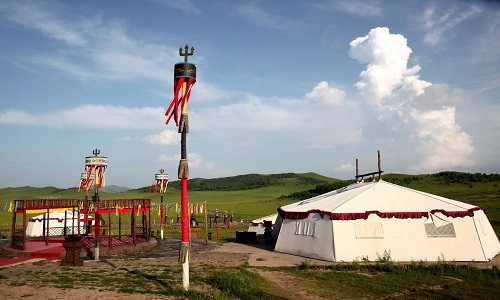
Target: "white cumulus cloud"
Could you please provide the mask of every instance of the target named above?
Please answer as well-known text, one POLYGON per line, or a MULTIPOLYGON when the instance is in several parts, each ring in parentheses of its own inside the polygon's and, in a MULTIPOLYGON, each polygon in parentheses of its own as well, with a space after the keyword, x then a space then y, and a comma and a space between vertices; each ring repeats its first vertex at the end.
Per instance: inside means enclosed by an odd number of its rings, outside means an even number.
POLYGON ((410 170, 416 172, 434 172, 453 169, 459 167, 470 166, 474 165, 474 161, 469 158, 474 151, 471 136, 462 130, 455 120, 455 107, 445 107, 441 110, 422 112, 414 110, 411 115, 417 123, 415 134, 420 140, 419 146, 416 148, 417 153, 421 155, 422 159, 419 163, 411 165, 410 170))
POLYGON ((431 90, 430 96, 424 93, 432 84, 419 78, 420 66, 406 67, 412 50, 408 47, 406 38, 399 34, 391 34, 388 28, 376 28, 371 30, 368 35, 353 40, 350 44, 350 56, 362 63, 368 64, 366 70, 360 73, 360 80, 355 84, 359 92, 379 116, 379 121, 383 123, 386 128, 391 128, 389 134, 407 142, 406 147, 415 149, 413 154, 408 155, 409 170, 416 172, 431 172, 443 170, 451 170, 462 167, 474 165, 474 161, 470 158, 474 151, 472 137, 458 126, 455 117, 456 107, 449 104, 455 104, 463 98, 460 93, 451 91, 441 85, 431 90), (441 108, 435 105, 446 106, 441 108))
POLYGON ((431 85, 430 83, 420 80, 417 74, 420 69, 419 65, 411 68, 407 68, 408 59, 412 51, 407 45, 407 41, 405 37, 399 34, 391 34, 388 28, 384 27, 380 27, 370 30, 369 34, 363 37, 359 37, 350 43, 350 48, 349 55, 360 62, 368 64, 367 69, 360 74, 361 80, 355 84, 361 94, 379 109, 398 110, 409 99, 406 97, 398 97, 400 93, 409 96, 408 92, 418 96, 423 93, 425 88, 431 85))
POLYGON ((311 101, 316 102, 322 105, 331 106, 335 106, 342 105, 344 101, 345 93, 344 91, 329 87, 328 82, 322 81, 310 92, 306 94, 306 98, 311 101))
POLYGON ((157 134, 149 135, 143 137, 143 140, 150 144, 155 145, 169 145, 178 144, 179 142, 179 136, 178 132, 173 130, 166 129, 161 132, 157 134))

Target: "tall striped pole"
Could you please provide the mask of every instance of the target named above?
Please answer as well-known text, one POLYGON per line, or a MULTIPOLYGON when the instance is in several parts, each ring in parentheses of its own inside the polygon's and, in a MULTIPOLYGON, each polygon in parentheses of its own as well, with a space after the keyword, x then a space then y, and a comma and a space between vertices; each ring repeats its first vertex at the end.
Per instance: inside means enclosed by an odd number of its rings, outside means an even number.
POLYGON ((187 110, 187 105, 190 95, 192 87, 196 81, 196 65, 187 62, 189 56, 193 56, 194 48, 189 49, 188 45, 186 45, 183 52, 182 48, 179 49, 179 55, 184 57, 184 62, 178 63, 174 65, 174 98, 165 114, 168 118, 166 124, 173 117, 178 127, 178 131, 181 135, 181 157, 178 169, 178 177, 181 181, 181 216, 182 238, 179 253, 179 262, 182 263, 182 285, 185 290, 189 290, 189 256, 190 252, 189 237, 188 191, 188 183, 189 171, 187 153, 187 134, 189 131, 189 124, 187 110), (179 119, 179 109, 181 114, 179 119))

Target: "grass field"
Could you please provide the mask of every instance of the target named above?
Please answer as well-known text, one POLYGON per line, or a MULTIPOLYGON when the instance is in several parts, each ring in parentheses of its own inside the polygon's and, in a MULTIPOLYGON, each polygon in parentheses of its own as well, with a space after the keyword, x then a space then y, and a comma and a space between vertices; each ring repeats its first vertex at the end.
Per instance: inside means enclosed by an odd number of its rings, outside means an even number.
MULTIPOLYGON (((301 199, 281 197, 315 188, 319 182, 326 184, 338 182, 338 179, 328 178, 312 173, 305 173, 286 177, 280 176, 269 185, 253 189, 214 191, 203 191, 189 190, 189 203, 202 203, 206 201, 209 214, 213 214, 217 208, 221 215, 224 211, 233 212, 235 222, 247 225, 250 220, 275 213, 278 207, 293 203, 301 199)), ((436 174, 422 175, 388 174, 382 177, 386 180, 407 187, 475 205, 486 209, 488 217, 498 237, 500 233, 500 181, 497 177, 487 179, 470 177, 473 174, 465 173, 448 172, 452 174, 463 174, 462 178, 449 177, 436 174)), ((53 187, 36 188, 30 187, 0 189, 0 204, 7 203, 15 199, 36 199, 42 197, 81 199, 85 197, 84 192, 75 193, 72 189, 61 189, 53 187)), ((118 199, 149 198, 154 203, 160 203, 160 194, 144 192, 145 188, 118 193, 100 193, 101 199, 118 199)), ((173 204, 180 201, 180 190, 170 187, 164 195, 164 202, 173 204)), ((0 211, 0 229, 10 226, 12 215, 7 211, 0 211)), ((168 214, 169 220, 176 217, 176 212, 172 210, 168 214)), ((224 185, 230 185, 231 178, 225 178, 219 180, 230 181, 224 185)), ((243 185, 239 176, 237 185, 243 185)), ((202 216, 197 216, 198 221, 202 220, 202 216)), ((217 184, 217 180, 211 180, 213 184, 217 184)), ((158 219, 158 215, 152 217, 158 219)))

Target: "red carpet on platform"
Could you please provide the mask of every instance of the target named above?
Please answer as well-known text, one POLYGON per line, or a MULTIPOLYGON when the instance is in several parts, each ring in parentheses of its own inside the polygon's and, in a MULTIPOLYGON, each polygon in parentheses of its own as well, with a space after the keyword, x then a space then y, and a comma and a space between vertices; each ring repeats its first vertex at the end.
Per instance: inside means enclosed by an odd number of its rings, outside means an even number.
POLYGON ((5 246, 4 249, 9 253, 15 256, 21 257, 38 258, 43 258, 49 260, 58 260, 64 257, 65 250, 61 242, 55 241, 51 241, 46 245, 44 241, 36 240, 31 241, 26 241, 26 250, 21 250, 10 248, 10 246, 5 246))
MULTIPOLYGON (((0 267, 2 267, 18 263, 32 259, 63 260, 65 259, 66 251, 62 244, 65 238, 51 238, 47 245, 43 239, 27 240, 25 246, 25 250, 14 249, 7 245, 3 247, 6 252, 15 257, 0 258, 0 267)), ((136 245, 124 244, 120 245, 118 241, 122 237, 113 237, 115 247, 114 245, 112 249, 107 247, 109 239, 107 238, 101 238, 101 244, 102 246, 101 251, 102 255, 109 255, 119 253, 131 253, 139 251, 143 251, 148 248, 154 247, 157 243, 157 239, 151 238, 148 242, 147 240, 138 238, 136 245)), ((85 237, 83 251, 88 248, 90 252, 93 252, 93 237, 85 237)))

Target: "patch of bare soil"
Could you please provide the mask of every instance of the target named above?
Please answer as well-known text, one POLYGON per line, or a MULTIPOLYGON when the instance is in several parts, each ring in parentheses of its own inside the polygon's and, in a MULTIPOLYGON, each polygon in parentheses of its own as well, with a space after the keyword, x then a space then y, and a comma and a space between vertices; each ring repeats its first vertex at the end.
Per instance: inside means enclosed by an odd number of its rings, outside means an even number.
POLYGON ((256 269, 252 270, 268 281, 275 283, 278 287, 286 287, 288 293, 292 294, 294 299, 315 300, 321 300, 328 299, 311 294, 312 289, 309 289, 299 284, 294 283, 294 277, 281 272, 271 271, 266 271, 262 269, 256 269), (293 289, 290 288, 293 287, 293 289))
POLYGON ((401 292, 398 292, 394 293, 380 299, 396 299, 403 296, 407 296, 418 291, 419 291, 441 290, 453 284, 457 284, 464 281, 464 280, 458 278, 447 276, 442 276, 442 278, 445 278, 449 280, 449 282, 445 284, 435 285, 423 285, 423 286, 401 292))

